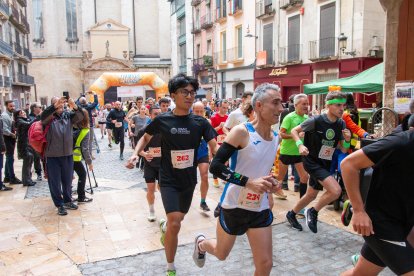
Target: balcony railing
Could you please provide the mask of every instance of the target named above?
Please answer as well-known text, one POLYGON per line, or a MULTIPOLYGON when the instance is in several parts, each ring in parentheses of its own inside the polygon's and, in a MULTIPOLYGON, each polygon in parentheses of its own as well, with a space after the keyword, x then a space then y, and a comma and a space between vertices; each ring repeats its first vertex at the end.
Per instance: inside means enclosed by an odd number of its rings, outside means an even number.
POLYGON ((318 60, 337 59, 336 40, 338 40, 334 37, 328 37, 330 38, 326 38, 314 41, 310 41, 309 44, 309 58, 311 61, 318 60))
POLYGON ((211 75, 207 75, 209 76, 200 76, 200 83, 203 84, 212 84, 213 82, 213 76, 211 75))
POLYGON ((200 18, 200 22, 202 30, 203 29, 207 29, 212 27, 213 25, 213 23, 211 18, 211 14, 209 13, 205 15, 200 18))
POLYGON ((302 61, 302 44, 291 44, 293 45, 289 45, 286 47, 279 47, 279 64, 285 65, 286 64, 294 64, 301 63, 302 61))
POLYGON ((4 76, 4 87, 11 87, 12 82, 12 78, 7 76, 4 76))
POLYGON ((179 68, 179 73, 182 73, 187 74, 187 66, 185 63, 184 65, 180 65, 179 68))
POLYGON ((227 64, 227 52, 225 49, 224 51, 220 51, 215 53, 214 58, 216 64, 221 65, 227 64))
POLYGON ((13 50, 12 46, 8 43, 0 39, 0 53, 10 58, 14 57, 13 56, 13 50))
POLYGON ((231 11, 230 15, 235 15, 241 13, 243 9, 242 5, 243 1, 241 0, 231 0, 230 4, 231 6, 231 11))
POLYGON ((24 29, 25 33, 29 33, 30 29, 29 24, 27 20, 26 16, 25 16, 22 14, 21 13, 20 23, 24 29))
POLYGON ((226 7, 224 6, 222 7, 217 7, 216 10, 216 21, 219 22, 224 22, 227 18, 226 7))
POLYGON ((272 4, 272 0, 262 0, 256 3, 256 18, 264 18, 269 16, 273 16, 275 13, 275 11, 272 4))
POLYGON ((18 43, 14 42, 14 52, 20 55, 23 55, 23 50, 22 48, 18 43))
POLYGON ((241 47, 236 47, 228 49, 227 50, 227 61, 232 63, 239 62, 243 61, 243 48, 241 47))
POLYGON ((280 0, 280 9, 288 10, 293 7, 301 6, 303 4, 304 0, 280 0))
POLYGON ((13 79, 14 82, 16 83, 20 83, 24 84, 33 85, 34 83, 34 77, 32 76, 19 73, 16 73, 16 74, 13 79))
POLYGON ((213 64, 212 56, 206 55, 203 56, 203 57, 195 59, 193 59, 193 66, 197 66, 196 65, 200 67, 200 70, 204 70, 214 65, 213 64))
POLYGON ((184 33, 182 34, 180 34, 178 38, 178 44, 181 45, 185 43, 186 41, 186 34, 184 33))
POLYGON ((201 0, 192 0, 191 3, 192 6, 196 6, 200 4, 201 2, 201 0))
POLYGON ((18 24, 20 22, 19 19, 20 21, 19 13, 18 9, 13 5, 10 6, 11 10, 11 15, 12 15, 11 19, 13 22, 18 24))
POLYGON ((201 21, 197 20, 193 23, 192 31, 191 32, 192 34, 196 34, 201 32, 201 27, 200 22, 201 21))
POLYGON ((27 5, 27 1, 25 0, 17 0, 17 1, 22 7, 26 7, 27 5))
POLYGON ((11 13, 10 8, 8 2, 7 2, 4 0, 0 0, 0 16, 5 19, 7 19, 10 15, 10 11, 11 13))
POLYGON ((28 48, 24 48, 23 51, 24 56, 29 60, 31 61, 32 59, 32 54, 28 48))

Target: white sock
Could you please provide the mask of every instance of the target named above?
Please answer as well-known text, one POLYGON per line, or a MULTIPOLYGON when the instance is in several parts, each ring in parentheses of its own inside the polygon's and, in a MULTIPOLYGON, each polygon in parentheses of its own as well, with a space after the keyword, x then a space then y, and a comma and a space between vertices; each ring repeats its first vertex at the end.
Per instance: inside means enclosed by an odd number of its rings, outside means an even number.
POLYGON ((152 205, 149 205, 149 210, 151 214, 154 214, 155 212, 154 204, 150 204, 152 205))
POLYGON ((171 263, 167 263, 167 270, 176 270, 174 263, 175 262, 171 263))

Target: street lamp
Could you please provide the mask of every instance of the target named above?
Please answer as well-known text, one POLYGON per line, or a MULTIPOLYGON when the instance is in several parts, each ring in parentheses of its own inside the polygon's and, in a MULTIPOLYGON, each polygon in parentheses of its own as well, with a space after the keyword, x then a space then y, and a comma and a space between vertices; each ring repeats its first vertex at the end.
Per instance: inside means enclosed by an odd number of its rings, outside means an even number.
POLYGON ((345 34, 343 33, 342 32, 338 38, 339 48, 341 50, 342 54, 348 55, 352 55, 350 56, 355 57, 356 55, 356 50, 350 51, 346 51, 347 45, 347 36, 343 35, 345 34))
POLYGON ((257 39, 259 37, 255 35, 252 35, 250 32, 249 24, 247 27, 246 35, 244 36, 249 38, 253 37, 257 39))

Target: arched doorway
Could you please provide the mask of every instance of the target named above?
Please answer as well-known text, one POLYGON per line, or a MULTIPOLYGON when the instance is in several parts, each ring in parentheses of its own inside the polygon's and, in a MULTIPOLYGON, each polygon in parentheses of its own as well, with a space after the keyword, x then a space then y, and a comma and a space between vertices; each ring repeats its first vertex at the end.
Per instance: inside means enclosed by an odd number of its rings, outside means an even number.
POLYGON ((235 88, 236 92, 235 98, 241 98, 243 94, 245 91, 245 84, 241 82, 237 83, 235 88))

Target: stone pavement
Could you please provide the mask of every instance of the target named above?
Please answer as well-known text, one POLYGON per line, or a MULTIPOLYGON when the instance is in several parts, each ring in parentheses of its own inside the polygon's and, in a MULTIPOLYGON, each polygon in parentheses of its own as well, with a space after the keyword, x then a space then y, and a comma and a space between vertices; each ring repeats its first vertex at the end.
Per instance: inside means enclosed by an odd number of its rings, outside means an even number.
MULTIPOLYGON (((60 274, 73 275, 90 274, 103 265, 109 268, 96 274, 120 275, 122 270, 111 270, 125 267, 139 274, 146 275, 161 275, 166 261, 159 240, 160 235, 157 223, 149 223, 146 218, 148 207, 145 198, 145 184, 138 169, 128 170, 123 167, 125 162, 118 159, 118 145, 111 149, 107 147, 106 140, 100 141, 101 151, 94 162, 95 172, 99 187, 93 195, 93 202, 79 206, 78 210, 69 212, 66 217, 57 216, 45 180, 29 190, 21 185, 14 185, 14 191, 0 193, 0 275, 53 275, 60 274)), ((318 236, 306 231, 299 233, 292 231, 284 224, 286 211, 291 209, 298 197, 297 193, 287 191, 287 200, 275 200, 274 212, 275 254, 275 267, 283 269, 290 273, 308 274, 311 270, 317 275, 326 271, 336 275, 342 269, 350 265, 349 256, 358 250, 361 244, 359 237, 346 231, 351 231, 340 224, 340 214, 329 207, 320 212, 319 220, 333 226, 322 225, 318 236), (303 272, 294 272, 288 263, 306 255, 303 272), (311 261, 318 248, 324 248, 323 254, 331 256, 325 265, 321 260, 311 261), (338 264, 338 270, 318 270, 325 266, 334 266, 338 264), (346 253, 342 254, 345 241, 336 237, 343 237, 351 242, 345 245, 346 253), (308 236, 309 244, 303 241, 308 236), (325 228, 329 235, 324 233, 325 228)), ((197 185, 191 208, 183 223, 178 242, 183 247, 178 250, 177 265, 184 275, 210 274, 214 266, 216 274, 251 274, 251 257, 245 237, 240 238, 237 248, 226 262, 214 262, 212 257, 208 261, 209 266, 202 270, 195 270, 189 258, 195 233, 202 232, 209 237, 215 237, 216 220, 212 217, 212 212, 204 213, 199 210, 200 193, 197 185)), ((207 202, 212 209, 216 206, 223 189, 210 186, 207 202)), ((155 207, 158 218, 165 217, 159 193, 157 191, 155 207)), ((21 161, 15 161, 16 175, 21 175, 21 161)), ((126 146, 125 160, 131 155, 131 150, 126 146)), ((125 275, 133 274, 125 271, 125 275)))

